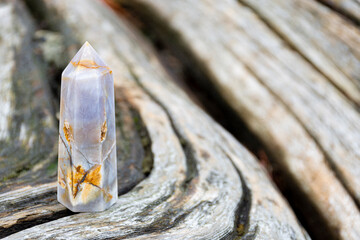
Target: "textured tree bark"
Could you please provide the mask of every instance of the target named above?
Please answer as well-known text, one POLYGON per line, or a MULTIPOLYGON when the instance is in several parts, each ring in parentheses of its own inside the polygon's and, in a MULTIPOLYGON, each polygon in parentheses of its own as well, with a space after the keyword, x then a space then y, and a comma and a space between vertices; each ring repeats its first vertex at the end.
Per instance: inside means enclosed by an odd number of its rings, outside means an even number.
POLYGON ((266 146, 283 173, 290 179, 292 194, 299 195, 307 204, 301 204, 301 210, 313 227, 313 234, 319 238, 356 239, 360 238, 360 214, 357 206, 360 202, 360 175, 359 168, 360 116, 357 107, 359 103, 359 74, 360 66, 358 53, 360 32, 356 27, 319 3, 310 0, 302 1, 235 1, 231 0, 221 1, 204 0, 195 1, 137 0, 133 1, 119 0, 125 7, 129 7, 148 24, 177 55, 195 71, 201 71, 205 86, 213 85, 217 94, 228 104, 266 146), (317 225, 311 221, 318 215, 317 225), (316 226, 324 225, 327 231, 316 226))
MULTIPOLYGON (((81 43, 87 40, 97 49, 99 53, 113 70, 115 80, 117 113, 119 171, 125 171, 118 184, 124 189, 119 189, 120 196, 117 205, 104 212, 71 214, 55 201, 55 182, 51 183, 20 188, 16 190, 5 190, 0 194, 1 234, 9 239, 45 239, 49 238, 88 239, 100 238, 137 239, 308 239, 307 235, 299 225, 293 213, 271 182, 254 157, 228 133, 188 99, 184 93, 173 84, 155 56, 153 51, 137 32, 100 2, 95 0, 53 0, 28 1, 29 4, 43 4, 45 19, 52 26, 50 19, 59 19, 53 22, 54 29, 58 29, 68 38, 75 38, 81 43), (151 175, 143 179, 151 166, 151 175)), ((11 7, 17 1, 7 2, 11 7)), ((15 14, 14 18, 21 17, 15 14)))

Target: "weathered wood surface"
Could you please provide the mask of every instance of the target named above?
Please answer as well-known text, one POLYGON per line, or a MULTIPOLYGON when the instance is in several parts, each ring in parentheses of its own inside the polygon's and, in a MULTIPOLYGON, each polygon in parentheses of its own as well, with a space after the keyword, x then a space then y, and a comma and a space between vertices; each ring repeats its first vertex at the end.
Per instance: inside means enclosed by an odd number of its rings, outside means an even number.
POLYGON ((344 16, 349 18, 354 21, 354 22, 359 24, 360 22, 360 2, 357 0, 320 0, 318 1, 322 2, 337 11, 344 16))
POLYGON ((0 93, 0 191, 18 185, 28 182, 35 182, 46 181, 47 177, 56 175, 56 149, 54 149, 57 129, 51 104, 51 96, 49 90, 49 84, 45 81, 44 70, 32 50, 33 46, 31 42, 35 28, 34 23, 22 4, 14 4, 9 1, 2 1, 0 5, 0 30, 1 34, 0 43, 0 51, 1 55, 0 62, 1 67, 0 84, 1 84, 0 93))
MULTIPOLYGON (((350 96, 350 92, 339 86, 351 81, 355 84, 349 88, 355 90, 358 97, 360 92, 360 30, 340 17, 329 9, 314 1, 309 0, 303 1, 271 1, 259 1, 243 0, 254 9, 272 26, 285 38, 287 43, 295 47, 302 54, 324 75, 318 78, 310 74, 317 71, 297 72, 303 75, 302 79, 308 79, 303 83, 309 85, 307 92, 313 95, 317 94, 319 97, 310 98, 300 91, 295 95, 302 95, 297 102, 293 99, 279 91, 279 87, 267 85, 290 107, 309 133, 316 139, 346 187, 360 206, 360 170, 357 166, 360 160, 359 144, 360 140, 360 116, 356 108, 343 99, 341 95, 326 82, 327 78, 350 96), (344 77, 329 71, 340 71, 344 77), (309 106, 307 113, 302 109, 309 106), (299 102, 307 96, 307 101, 299 102), (270 11, 263 11, 266 7, 270 11)), ((292 76, 288 74, 289 80, 292 76)))
MULTIPOLYGON (((52 23, 54 29, 58 29, 68 38, 75 38, 81 43, 88 39, 113 70, 115 80, 118 127, 119 168, 128 171, 139 168, 141 172, 148 171, 149 162, 153 161, 153 166, 149 175, 128 192, 120 196, 117 204, 105 212, 71 214, 55 201, 55 182, 41 185, 35 185, 14 190, 5 190, 0 195, 0 213, 3 235, 18 231, 5 239, 97 239, 101 238, 136 239, 308 239, 307 235, 299 225, 292 211, 274 187, 264 171, 253 156, 228 133, 188 99, 186 95, 172 83, 157 59, 151 47, 130 27, 99 1, 93 0, 51 0, 28 1, 29 5, 43 3, 46 11, 44 20, 50 23, 49 18, 59 20, 52 23), (141 139, 140 145, 134 144, 134 139, 141 139), (28 225, 20 225, 25 218, 28 225), (129 160, 133 165, 124 166, 129 160)), ((124 186, 124 182, 135 179, 140 181, 142 177, 126 176, 122 182, 119 178, 119 186, 124 186)), ((12 6, 18 1, 8 1, 8 5, 12 6)))
POLYGON ((356 27, 319 3, 310 0, 302 1, 253 1, 249 0, 239 1, 229 0, 221 1, 203 0, 199 1, 131 0, 119 0, 124 7, 129 7, 148 24, 169 47, 196 73, 200 71, 206 87, 210 83, 216 88, 218 93, 266 146, 283 173, 288 177, 293 193, 306 200, 306 204, 301 205, 301 210, 307 218, 308 224, 313 226, 313 234, 319 238, 352 239, 360 239, 360 214, 357 206, 360 202, 360 151, 360 116, 356 106, 359 102, 359 79, 360 63, 359 46, 360 32, 356 27), (313 222, 317 215, 317 221, 313 222))
POLYGON ((313 0, 297 1, 289 1, 283 0, 271 1, 264 1, 242 0, 241 2, 252 8, 276 32, 291 46, 302 55, 329 80, 359 105, 360 103, 360 47, 360 31, 351 23, 344 19, 335 12, 313 0))

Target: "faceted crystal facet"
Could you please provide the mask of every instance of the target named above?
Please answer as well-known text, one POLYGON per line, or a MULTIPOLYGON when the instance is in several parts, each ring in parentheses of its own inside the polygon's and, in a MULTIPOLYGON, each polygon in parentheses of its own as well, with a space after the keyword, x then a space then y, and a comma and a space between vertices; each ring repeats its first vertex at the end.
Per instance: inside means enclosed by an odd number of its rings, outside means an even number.
POLYGON ((87 41, 62 73, 61 90, 58 167, 58 201, 74 212, 89 212, 105 210, 117 201, 117 177, 115 123, 114 94, 114 83, 111 71, 87 41))

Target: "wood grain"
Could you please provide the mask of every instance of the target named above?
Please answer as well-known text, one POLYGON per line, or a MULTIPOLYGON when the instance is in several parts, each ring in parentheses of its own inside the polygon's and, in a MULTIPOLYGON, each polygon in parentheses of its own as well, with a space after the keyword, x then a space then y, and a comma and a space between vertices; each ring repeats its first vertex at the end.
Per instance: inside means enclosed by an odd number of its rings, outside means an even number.
POLYGON ((360 5, 359 1, 355 0, 319 0, 319 2, 321 2, 332 8, 338 12, 346 17, 351 19, 352 20, 356 23, 360 23, 360 5))
POLYGON ((317 69, 336 86, 358 104, 360 103, 359 95, 360 83, 359 79, 360 67, 359 42, 360 33, 359 29, 352 24, 341 17, 330 9, 312 0, 298 1, 288 1, 284 0, 274 1, 262 1, 242 0, 240 2, 245 4, 259 14, 273 30, 283 38, 298 52, 302 55, 317 69))
POLYGON ((25 8, 19 1, 3 1, 0 6, 0 16, 1 20, 0 25, 1 38, 0 51, 1 55, 0 62, 1 69, 0 82, 0 106, 1 104, 0 122, 0 191, 29 182, 37 183, 40 175, 43 181, 47 178, 56 174, 56 150, 53 146, 56 141, 56 130, 54 114, 51 104, 51 96, 48 83, 46 81, 45 72, 39 59, 34 55, 33 48, 32 38, 35 28, 34 22, 25 8), (28 171, 31 169, 35 171, 28 171))
POLYGON ((123 6, 130 8, 147 23, 160 38, 172 48, 175 53, 196 72, 200 70, 209 82, 202 83, 206 86, 210 83, 216 88, 218 93, 258 137, 268 149, 283 172, 291 182, 291 190, 307 200, 301 209, 311 222, 314 215, 319 216, 319 221, 328 231, 314 227, 313 233, 320 238, 327 234, 336 239, 359 239, 360 213, 355 203, 359 204, 359 169, 357 165, 360 158, 358 143, 360 139, 360 116, 353 103, 342 92, 357 102, 358 93, 356 72, 359 68, 357 52, 351 45, 350 36, 358 35, 358 30, 321 5, 307 1, 220 1, 204 0, 194 3, 190 1, 139 0, 133 1, 122 1, 123 6), (334 28, 341 23, 346 34, 335 36, 334 28), (342 83, 338 86, 329 76, 336 78, 342 83), (345 54, 340 52, 343 48, 350 50, 345 54), (327 21, 334 23, 325 25, 325 15, 327 21), (344 54, 342 58, 333 54, 344 54), (353 64, 346 65, 352 58, 353 64), (305 29, 297 32, 299 26, 305 29))
MULTIPOLYGON (((298 71, 308 88, 300 88, 301 84, 291 83, 297 89, 296 98, 284 91, 289 89, 267 84, 293 112, 309 133, 316 140, 344 184, 353 196, 358 204, 360 204, 360 169, 356 167, 360 155, 358 143, 360 139, 360 117, 358 111, 346 101, 342 97, 338 92, 326 83, 326 78, 309 74, 316 71, 304 71, 298 71), (305 91, 314 96, 305 96, 305 91)), ((350 80, 357 84, 360 68, 360 63, 358 54, 360 34, 359 30, 349 24, 324 7, 311 1, 296 1, 292 4, 288 1, 280 1, 275 5, 261 5, 270 9, 274 9, 274 14, 266 18, 267 22, 274 25, 289 38, 288 42, 296 44, 295 35, 299 35, 299 29, 301 29, 301 37, 304 41, 297 43, 299 51, 307 55, 307 51, 311 54, 323 55, 322 59, 333 62, 339 69, 348 75, 350 80), (296 9, 296 15, 292 14, 291 21, 289 16, 276 23, 269 19, 281 19, 282 13, 291 9, 296 9), (288 22, 292 23, 289 32, 285 32, 285 26, 288 22)), ((260 9, 260 1, 248 1, 247 4, 260 9)), ((323 69, 331 70, 337 68, 324 64, 323 69)), ((323 68, 312 59, 308 56, 309 60, 320 69, 323 68)), ((290 81, 291 75, 287 75, 290 81)), ((351 89, 357 89, 354 85, 351 89)), ((336 74, 328 73, 332 76, 336 74)))
MULTIPOLYGON (((244 239, 308 239, 307 235, 298 224, 295 217, 284 200, 270 182, 264 171, 259 165, 254 157, 229 134, 189 100, 185 94, 172 83, 157 59, 153 51, 137 32, 100 2, 95 0, 63 1, 51 1, 43 0, 44 5, 49 15, 59 17, 59 28, 65 34, 71 34, 81 41, 88 40, 97 50, 107 63, 113 69, 116 89, 121 89, 121 98, 126 100, 139 114, 150 136, 154 164, 150 175, 129 192, 120 196, 117 204, 107 211, 100 213, 81 213, 65 217, 23 230, 9 236, 5 239, 31 239, 62 238, 82 239, 87 238, 150 239, 236 239, 240 237, 244 239)), ((9 194, 1 200, 7 201, 9 194)), ((30 191, 36 195, 37 189, 30 191)))

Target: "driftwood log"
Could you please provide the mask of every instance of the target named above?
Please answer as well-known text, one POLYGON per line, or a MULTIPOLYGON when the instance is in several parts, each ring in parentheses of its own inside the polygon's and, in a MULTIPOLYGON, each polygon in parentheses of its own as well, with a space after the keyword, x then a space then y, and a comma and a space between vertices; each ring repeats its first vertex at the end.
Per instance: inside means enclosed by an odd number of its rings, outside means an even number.
POLYGON ((302 204, 297 202, 299 210, 306 218, 305 222, 318 239, 358 239, 360 235, 360 215, 358 206, 360 205, 360 174, 358 165, 360 161, 360 119, 359 108, 360 32, 357 27, 320 3, 310 0, 301 1, 293 0, 264 1, 250 0, 237 1, 229 0, 221 1, 203 0, 194 2, 190 1, 140 0, 131 1, 122 0, 118 2, 129 8, 142 18, 173 51, 185 63, 190 63, 190 70, 197 66, 198 78, 208 90, 212 85, 214 93, 230 107, 266 147, 280 171, 289 181, 288 188, 292 195, 303 200, 302 204))
POLYGON ((281 186, 301 221, 314 239, 360 239, 360 113, 360 32, 357 25, 356 0, 338 1, 291 0, 262 1, 164 0, 125 0, 107 1, 119 8, 120 16, 100 0, 28 0, 25 5, 21 0, 0 1, 0 51, 4 57, 0 59, 1 110, 0 121, 0 236, 9 239, 310 239, 286 201, 281 195, 255 157, 232 136, 201 109, 178 87, 159 59, 157 52, 136 28, 146 28, 174 54, 195 79, 237 118, 230 119, 235 127, 241 120, 266 149, 273 165, 280 173, 285 183, 281 186), (72 213, 56 201, 57 137, 56 113, 58 109, 59 74, 76 49, 85 41, 89 41, 113 70, 115 80, 119 202, 108 210, 98 213, 72 213))
MULTIPOLYGON (((127 185, 128 189, 119 189, 120 196, 117 204, 107 211, 99 213, 83 213, 73 214, 56 202, 55 174, 49 176, 50 183, 38 183, 31 179, 13 187, 7 178, 2 179, 2 193, 0 194, 1 216, 0 234, 8 239, 92 239, 96 238, 137 239, 233 239, 237 238, 250 239, 306 239, 307 235, 298 223, 291 209, 271 183, 269 179, 254 157, 220 126, 189 100, 187 96, 171 82, 170 78, 158 61, 152 49, 140 35, 102 3, 94 0, 62 1, 28 1, 31 10, 34 3, 41 6, 44 11, 36 12, 47 24, 46 29, 60 31, 67 39, 73 39, 77 44, 89 40, 113 70, 115 79, 117 114, 119 171, 126 169, 126 173, 120 174, 119 186, 127 185)), ((23 24, 31 21, 30 17, 23 22, 18 20, 28 15, 24 6, 18 1, 7 1, 1 5, 8 10, 7 15, 11 24, 23 24)), ((27 54, 31 54, 28 40, 17 45, 27 54)), ((37 172, 36 166, 45 160, 40 158, 26 172, 37 172)), ((22 174, 10 176, 13 182, 18 183, 17 179, 22 179, 22 174)), ((9 42, 9 47, 3 51, 13 51, 15 42, 9 42)), ((23 106, 28 108, 30 103, 25 102, 23 106)), ((27 86, 28 91, 34 86, 27 86)), ((18 81, 26 81, 22 77, 18 81)))

